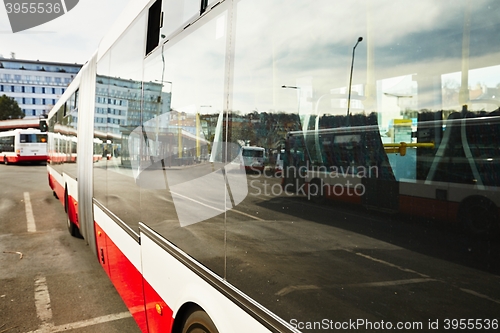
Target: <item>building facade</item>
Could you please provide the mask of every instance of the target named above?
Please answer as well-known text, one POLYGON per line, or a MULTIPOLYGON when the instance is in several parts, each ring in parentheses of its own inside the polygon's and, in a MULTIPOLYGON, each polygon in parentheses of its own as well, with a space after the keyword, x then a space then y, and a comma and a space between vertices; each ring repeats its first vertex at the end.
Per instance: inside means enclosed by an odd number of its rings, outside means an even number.
MULTIPOLYGON (((111 77, 100 75, 97 78, 96 89, 95 130, 107 133, 119 134, 126 129, 132 130, 141 125, 141 121, 146 121, 166 112, 165 110, 170 110, 171 97, 171 93, 162 91, 163 84, 155 82, 144 82, 111 77), (143 112, 141 119, 141 107, 143 112)), ((165 124, 159 124, 159 126, 165 127, 165 124)))
POLYGON ((79 71, 83 65, 62 63, 14 59, 0 58, 0 95, 4 94, 15 99, 24 113, 26 118, 37 117, 48 113, 62 95, 69 84, 79 71))

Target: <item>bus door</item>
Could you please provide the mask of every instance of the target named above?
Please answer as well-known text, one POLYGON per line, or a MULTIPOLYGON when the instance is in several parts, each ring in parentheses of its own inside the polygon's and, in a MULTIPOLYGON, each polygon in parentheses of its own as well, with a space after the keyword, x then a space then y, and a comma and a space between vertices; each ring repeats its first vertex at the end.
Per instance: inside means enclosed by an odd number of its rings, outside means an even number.
POLYGON ((362 181, 364 193, 362 197, 362 203, 366 208, 386 211, 397 212, 399 208, 399 184, 396 180, 390 163, 382 142, 378 126, 370 126, 361 132, 362 142, 358 161, 356 161, 359 166, 364 166, 366 171, 362 181))

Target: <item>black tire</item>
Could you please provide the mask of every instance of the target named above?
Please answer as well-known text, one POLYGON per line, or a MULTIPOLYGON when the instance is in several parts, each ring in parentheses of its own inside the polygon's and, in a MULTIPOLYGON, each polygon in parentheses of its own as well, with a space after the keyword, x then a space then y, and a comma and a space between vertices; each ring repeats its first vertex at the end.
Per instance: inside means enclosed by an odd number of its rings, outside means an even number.
POLYGON ((462 203, 459 212, 459 217, 465 230, 479 236, 488 236, 493 235, 498 232, 499 224, 498 210, 494 203, 487 198, 478 196, 469 198, 462 203))
POLYGON ((68 230, 71 236, 75 237, 76 238, 82 238, 82 237, 77 226, 73 223, 71 222, 68 213, 67 216, 67 224, 68 230))
POLYGON ((185 321, 182 329, 182 333, 219 333, 215 325, 207 314, 207 313, 202 310, 195 310, 188 315, 185 321))
POLYGON ((68 201, 67 192, 65 194, 65 201, 66 219, 67 227, 70 234, 72 236, 76 238, 83 238, 80 232, 78 227, 73 223, 71 221, 69 215, 68 201))

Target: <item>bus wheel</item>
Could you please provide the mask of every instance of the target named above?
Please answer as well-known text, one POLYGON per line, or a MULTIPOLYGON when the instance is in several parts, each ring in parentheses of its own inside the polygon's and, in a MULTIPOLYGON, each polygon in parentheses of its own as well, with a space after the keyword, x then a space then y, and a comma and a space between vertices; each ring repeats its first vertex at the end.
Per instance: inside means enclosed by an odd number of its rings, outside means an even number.
POLYGON ((70 219, 69 215, 68 198, 66 193, 65 196, 65 201, 66 213, 67 227, 70 234, 72 236, 76 238, 83 238, 80 232, 78 226, 77 228, 76 224, 72 223, 70 219))
POLYGON ((312 179, 310 183, 309 182, 308 193, 309 197, 313 202, 318 203, 324 203, 325 201, 325 197, 324 192, 325 188, 322 180, 320 179, 312 179))
POLYGON ((207 313, 200 309, 199 309, 190 313, 186 319, 181 333, 218 333, 218 331, 214 324, 210 318, 207 313))
POLYGON ((78 238, 81 238, 79 231, 76 225, 70 221, 69 215, 67 215, 67 224, 68 230, 71 236, 78 238))
POLYGON ((472 197, 467 199, 461 204, 459 214, 463 227, 468 231, 480 236, 490 235, 498 231, 499 224, 498 217, 497 208, 493 202, 486 198, 477 196, 479 197, 472 197))

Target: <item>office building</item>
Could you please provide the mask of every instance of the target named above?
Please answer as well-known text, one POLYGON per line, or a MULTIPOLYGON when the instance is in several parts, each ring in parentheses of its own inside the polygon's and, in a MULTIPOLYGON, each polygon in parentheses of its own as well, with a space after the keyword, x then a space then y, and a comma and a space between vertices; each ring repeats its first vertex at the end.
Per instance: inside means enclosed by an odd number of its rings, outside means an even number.
POLYGON ((69 84, 79 71, 83 65, 52 62, 24 60, 0 57, 0 96, 4 94, 15 99, 25 114, 25 118, 38 117, 48 113, 62 95, 69 84))

